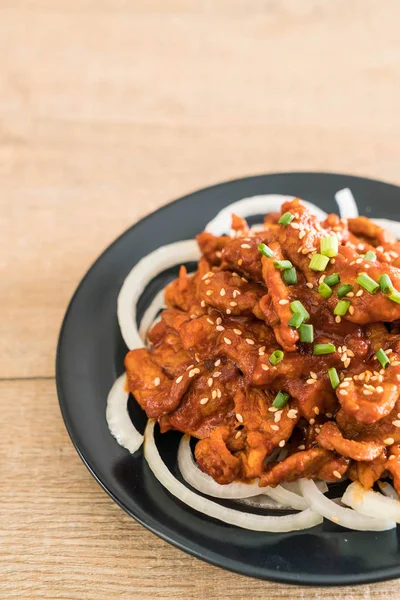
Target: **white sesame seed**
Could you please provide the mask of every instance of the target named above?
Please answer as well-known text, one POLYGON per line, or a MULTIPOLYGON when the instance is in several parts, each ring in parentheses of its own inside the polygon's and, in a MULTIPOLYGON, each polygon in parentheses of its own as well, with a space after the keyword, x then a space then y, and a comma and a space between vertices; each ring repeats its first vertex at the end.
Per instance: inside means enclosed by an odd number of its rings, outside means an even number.
POLYGON ((307 282, 309 283, 306 283, 306 285, 309 289, 313 289, 314 286, 313 285, 311 282, 307 282))
POLYGON ((390 354, 393 353, 393 350, 389 348, 390 349, 388 349, 385 351, 388 356, 390 354))
POLYGON ((394 439, 390 437, 389 437, 385 439, 384 440, 384 444, 389 445, 393 445, 394 443, 394 439))
POLYGON ((205 308, 206 304, 204 300, 203 299, 200 303, 201 307, 205 308))
POLYGON ((162 380, 158 377, 156 377, 153 382, 156 387, 160 385, 161 381, 162 380))
POLYGON ((336 478, 340 479, 342 477, 340 473, 336 470, 334 472, 333 470, 333 474, 336 478))
POLYGON ((355 261, 352 261, 348 264, 351 266, 353 266, 355 263, 355 261))
POLYGON ((205 405, 209 400, 209 398, 205 397, 201 399, 200 402, 201 405, 205 405))
POLYGON ((217 359, 214 364, 215 367, 217 367, 221 364, 221 360, 219 359, 217 359))
POLYGON ((223 322, 222 321, 221 317, 218 317, 216 320, 216 324, 219 325, 223 322))
POLYGON ((364 291, 365 290, 361 289, 356 293, 356 297, 359 297, 363 295, 364 291))
POLYGON ((261 363, 261 369, 265 371, 269 371, 269 366, 263 363, 262 365, 261 363))
POLYGON ((351 291, 347 293, 346 296, 347 297, 351 298, 354 297, 354 292, 351 291))
POLYGON ((285 299, 281 299, 280 301, 279 299, 279 304, 282 305, 284 305, 289 304, 289 300, 285 299))
POLYGON ((205 285, 209 285, 211 280, 210 279, 206 279, 205 281, 205 285))
POLYGON ((278 409, 276 407, 272 406, 268 408, 268 411, 271 412, 276 412, 278 409))
POLYGON ((242 335, 242 331, 238 329, 233 329, 233 332, 237 335, 242 335))
POLYGON ((220 389, 217 389, 217 397, 220 398, 222 397, 222 393, 220 389))
POLYGON ((214 322, 209 318, 206 319, 209 324, 214 325, 214 322))
POLYGON ((229 315, 230 315, 232 311, 230 310, 232 309, 226 309, 226 314, 229 315))
POLYGON ((192 320, 197 318, 197 315, 195 314, 191 314, 190 316, 190 320, 191 318, 192 320))
POLYGON ((319 279, 319 284, 322 284, 325 278, 325 276, 326 275, 322 274, 319 279))
POLYGON ((243 423, 243 418, 241 414, 236 414, 236 418, 238 422, 239 421, 241 423, 243 423))
POLYGON ((396 366, 400 365, 400 361, 392 361, 391 364, 392 366, 396 366))
POLYGON ((333 416, 333 414, 332 413, 328 413, 327 411, 326 416, 328 418, 332 418, 333 416))
POLYGON ((310 426, 311 425, 314 425, 315 423, 315 419, 313 418, 312 417, 309 421, 310 426))
POLYGON ((215 390, 213 390, 212 393, 212 399, 216 399, 217 395, 217 391, 215 390))
POLYGON ((246 338, 245 342, 246 340, 247 344, 251 345, 254 345, 255 344, 254 340, 250 339, 251 338, 246 338))
POLYGON ((310 374, 311 378, 316 379, 317 379, 317 374, 314 372, 310 371, 310 374))
POLYGON ((390 455, 388 459, 389 460, 394 460, 395 459, 395 455, 390 455))
POLYGON ((350 315, 354 315, 355 310, 353 306, 350 306, 349 309, 349 313, 350 315))
POLYGON ((273 431, 277 431, 279 430, 279 426, 277 425, 272 425, 270 426, 273 431))
POLYGON ((396 374, 396 377, 399 382, 400 380, 400 374, 396 374))
POLYGON ((299 239, 303 239, 306 234, 307 233, 303 230, 301 231, 300 231, 299 235, 299 239))
POLYGON ((207 296, 211 296, 214 292, 213 290, 207 290, 206 294, 207 296))
POLYGON ((400 427, 400 420, 395 420, 391 423, 396 427, 400 427))
POLYGON ((224 341, 227 345, 231 345, 231 343, 232 343, 230 339, 226 337, 222 338, 224 339, 224 341))
POLYGON ((377 386, 376 388, 376 392, 381 393, 385 392, 384 391, 384 388, 381 386, 377 386))
POLYGON ((364 261, 363 260, 362 258, 358 258, 355 262, 357 263, 355 264, 360 264, 364 261))
POLYGON ((224 288, 221 288, 220 292, 220 296, 223 296, 221 297, 225 296, 226 292, 224 288))
POLYGON ((344 380, 340 385, 339 387, 342 388, 349 387, 350 384, 349 381, 344 380))
POLYGON ((182 381, 183 377, 182 375, 180 376, 176 379, 176 383, 178 384, 182 381))
POLYGON ((212 387, 213 383, 214 383, 212 377, 209 377, 207 381, 208 386, 211 387, 212 387))
POLYGON ((305 450, 305 445, 303 444, 301 445, 299 445, 298 448, 300 450, 305 450))
POLYGON ((353 351, 349 349, 347 349, 347 354, 348 356, 353 358, 355 355, 353 351))
POLYGON ((246 243, 240 245, 242 246, 239 246, 243 249, 249 249, 252 247, 248 244, 244 244, 246 243))
POLYGON ((286 442, 284 441, 286 440, 281 440, 279 443, 279 447, 283 448, 284 447, 286 442))
POLYGON ((341 395, 348 395, 348 392, 345 390, 340 390, 339 393, 341 395))
POLYGON ((368 390, 363 390, 363 394, 366 395, 372 395, 373 393, 372 391, 368 390))
POLYGON ((195 376, 196 374, 200 373, 200 369, 196 368, 192 369, 189 373, 189 378, 191 378, 195 376))
POLYGON ((218 378, 221 374, 221 372, 217 371, 216 370, 213 374, 214 379, 215 378, 218 378))
POLYGON ((237 306, 237 302, 233 301, 230 301, 230 305, 231 307, 235 307, 237 306))
POLYGON ((264 355, 266 348, 265 346, 261 346, 258 350, 259 355, 264 355))
POLYGON ((239 258, 241 259, 238 259, 238 264, 240 267, 243 263, 243 259, 239 258))
POLYGON ((216 328, 217 331, 221 332, 225 330, 225 327, 221 326, 223 325, 218 325, 216 328))
POLYGON ((341 316, 337 315, 336 314, 335 321, 336 323, 340 323, 341 321, 341 316))
POLYGON ((309 385, 311 385, 315 383, 316 382, 315 379, 309 378, 311 379, 307 379, 306 383, 309 385))
POLYGON ((314 413, 317 415, 319 415, 320 411, 318 407, 316 405, 313 409, 314 413))
POLYGON ((344 362, 344 367, 347 368, 349 367, 351 360, 350 362, 350 358, 347 358, 344 362))

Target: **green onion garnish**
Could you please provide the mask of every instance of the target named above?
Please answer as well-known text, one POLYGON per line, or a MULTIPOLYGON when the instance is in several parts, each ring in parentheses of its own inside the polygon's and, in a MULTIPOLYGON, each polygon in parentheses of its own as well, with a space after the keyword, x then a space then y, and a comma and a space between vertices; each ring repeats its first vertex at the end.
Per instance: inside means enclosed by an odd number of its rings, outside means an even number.
POLYGON ((291 223, 294 218, 294 215, 289 212, 285 212, 280 218, 278 222, 280 224, 284 226, 286 226, 291 223))
POLYGON ((327 299, 332 295, 333 291, 324 281, 319 285, 318 290, 319 294, 325 298, 326 299, 327 299))
POLYGON ((290 397, 291 396, 287 393, 282 391, 279 391, 274 400, 272 404, 272 406, 278 409, 282 409, 287 403, 290 397))
POLYGON ((300 327, 299 333, 300 337, 300 342, 308 343, 312 343, 314 339, 314 330, 313 325, 309 324, 302 324, 300 327))
POLYGON ((335 367, 331 367, 333 368, 328 369, 328 372, 331 384, 333 389, 335 389, 339 386, 340 382, 340 380, 337 371, 335 367))
POLYGON ((388 294, 394 290, 393 285, 390 278, 387 274, 384 274, 379 277, 379 284, 381 289, 383 293, 388 294))
POLYGON ((284 281, 286 285, 293 285, 297 283, 297 275, 296 270, 293 266, 292 268, 284 270, 282 275, 284 281))
POLYGON ((289 326, 294 327, 298 329, 302 324, 304 320, 304 316, 301 313, 297 312, 295 313, 294 313, 288 323, 289 326))
POLYGON ((324 283, 330 287, 332 287, 340 282, 340 276, 338 273, 334 273, 334 274, 329 275, 324 278, 324 283))
POLYGON ((344 300, 340 300, 337 304, 334 310, 334 315, 344 316, 347 312, 351 304, 351 302, 344 300))
POLYGON ((258 246, 258 250, 265 256, 269 258, 271 258, 274 256, 274 252, 265 244, 261 243, 258 246))
POLYGON ((361 286, 367 291, 372 294, 375 294, 379 289, 379 284, 365 273, 361 273, 356 279, 357 283, 361 286))
POLYGON ((280 350, 275 350, 270 356, 269 358, 269 362, 273 365, 275 366, 276 365, 283 359, 284 355, 284 353, 280 350))
POLYGON ((387 355, 381 347, 376 353, 376 355, 375 355, 378 360, 383 368, 385 369, 390 365, 390 361, 387 355))
POLYGON ((369 251, 364 255, 364 259, 370 261, 376 261, 376 255, 373 251, 369 251))
POLYGON ((343 284, 338 288, 337 293, 338 297, 341 298, 347 295, 348 293, 352 291, 353 287, 351 284, 343 284))
POLYGON ((320 248, 321 254, 327 257, 332 258, 338 255, 338 239, 336 235, 330 235, 321 239, 320 244, 320 248))
POLYGON ((308 320, 310 317, 310 315, 306 309, 300 301, 297 300, 290 303, 290 307, 293 313, 298 313, 302 315, 303 316, 303 320, 308 320))
POLYGON ((292 268, 293 265, 292 264, 289 260, 284 260, 280 261, 274 261, 273 263, 276 268, 282 270, 284 270, 292 268))
POLYGON ((314 254, 311 260, 309 265, 310 269, 314 270, 315 271, 324 271, 329 262, 329 257, 325 256, 321 254, 314 254))
POLYGON ((334 353, 336 350, 335 346, 331 343, 326 343, 324 344, 316 344, 314 345, 314 349, 313 351, 314 355, 322 355, 334 353))
POLYGON ((393 290, 389 296, 387 297, 391 300, 395 302, 400 304, 400 292, 396 290, 393 290))

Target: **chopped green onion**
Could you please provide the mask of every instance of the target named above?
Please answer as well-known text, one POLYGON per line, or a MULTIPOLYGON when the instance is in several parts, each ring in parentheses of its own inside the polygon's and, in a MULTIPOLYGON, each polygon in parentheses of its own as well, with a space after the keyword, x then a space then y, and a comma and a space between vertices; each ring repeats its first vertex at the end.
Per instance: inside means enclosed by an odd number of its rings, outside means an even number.
POLYGON ((318 290, 319 294, 325 298, 326 299, 327 299, 332 295, 333 291, 325 282, 323 282, 319 285, 318 290))
POLYGON ((357 283, 361 286, 367 291, 372 294, 375 294, 379 289, 379 284, 365 273, 361 273, 356 279, 357 283))
POLYGON ((302 315, 304 320, 308 320, 310 317, 310 315, 303 305, 300 301, 297 300, 290 303, 290 307, 293 312, 294 313, 298 313, 302 315))
POLYGON ((310 269, 314 270, 315 271, 324 271, 329 262, 329 257, 325 256, 321 254, 314 254, 311 260, 309 265, 310 269))
POLYGON ((387 274, 384 274, 379 277, 379 284, 381 289, 383 293, 388 294, 394 290, 393 285, 390 278, 387 274))
POLYGON ((324 344, 316 344, 314 345, 314 349, 313 351, 314 355, 322 355, 334 353, 336 350, 335 346, 331 343, 326 343, 324 344))
POLYGON ((302 324, 299 331, 300 337, 300 342, 308 343, 312 343, 314 339, 314 330, 313 325, 309 324, 302 324))
POLYGON ((352 303, 346 300, 340 300, 337 304, 334 310, 334 315, 344 316, 347 312, 351 304, 352 303))
POLYGON ((324 278, 324 283, 329 286, 332 287, 340 282, 340 276, 338 273, 334 273, 324 278))
POLYGON ((294 218, 294 216, 292 213, 288 212, 285 212, 280 218, 278 222, 280 224, 284 226, 286 226, 292 222, 294 218))
POLYGON ((373 251, 369 251, 364 255, 364 259, 370 261, 376 261, 376 255, 373 251))
POLYGON ((327 257, 332 258, 338 255, 338 239, 336 235, 330 235, 321 239, 320 244, 320 248, 321 254, 327 257))
POLYGON ((344 284, 338 287, 337 294, 339 298, 341 298, 345 296, 350 292, 352 291, 353 287, 351 284, 344 284))
POLYGON ((265 256, 269 258, 272 258, 275 254, 266 244, 260 243, 258 246, 258 250, 265 256))
POLYGON ((276 396, 272 404, 272 406, 278 409, 283 409, 285 405, 286 405, 290 397, 291 396, 287 393, 282 391, 279 391, 279 392, 276 396))
POLYGON ((391 300, 395 302, 400 304, 400 292, 396 290, 393 290, 389 296, 387 297, 391 300))
POLYGON ((289 269, 285 269, 283 272, 283 279, 286 285, 292 285, 297 283, 297 276, 296 269, 293 267, 289 269))
POLYGON ((288 323, 289 326, 294 327, 298 329, 302 324, 304 320, 304 318, 303 314, 302 314, 298 312, 294 313, 288 323))
POLYGON ((275 366, 276 365, 283 359, 284 355, 284 353, 280 350, 275 350, 270 356, 269 358, 269 362, 273 365, 275 366))
POLYGON ((292 264, 289 260, 284 260, 280 261, 274 261, 273 263, 276 268, 282 270, 284 270, 292 268, 293 265, 292 264))
POLYGON ((337 371, 335 367, 331 367, 333 368, 328 369, 328 372, 331 384, 333 389, 335 389, 339 386, 340 382, 340 380, 337 371))
POLYGON ((378 360, 383 368, 385 369, 390 365, 390 361, 387 355, 381 347, 376 353, 376 355, 375 355, 378 360))

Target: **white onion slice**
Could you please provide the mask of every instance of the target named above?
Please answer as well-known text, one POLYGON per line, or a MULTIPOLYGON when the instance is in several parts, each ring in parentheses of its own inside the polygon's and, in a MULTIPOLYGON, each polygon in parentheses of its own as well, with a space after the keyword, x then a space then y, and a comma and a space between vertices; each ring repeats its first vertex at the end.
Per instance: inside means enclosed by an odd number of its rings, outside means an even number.
POLYGON ((164 288, 158 292, 149 306, 144 313, 142 318, 140 322, 139 331, 140 338, 142 339, 143 343, 147 342, 146 341, 147 334, 149 330, 155 322, 158 314, 161 310, 165 308, 164 296, 165 292, 165 288, 164 288))
POLYGON ((378 218, 376 219, 372 219, 373 222, 379 226, 383 228, 388 230, 390 232, 399 240, 400 238, 400 222, 383 218, 378 218))
POLYGON ((197 244, 195 240, 186 240, 161 247, 141 259, 130 272, 126 278, 121 288, 118 298, 118 319, 122 335, 126 344, 130 350, 137 348, 143 347, 143 342, 139 334, 136 322, 136 311, 137 303, 141 294, 150 281, 159 274, 172 266, 188 262, 198 261, 200 257, 200 252, 197 244))
POLYGON ((268 496, 260 494, 262 495, 254 496, 247 498, 235 499, 234 502, 243 505, 265 510, 278 511, 293 511, 292 507, 285 504, 278 503, 268 496))
POLYGON ((250 530, 268 532, 285 532, 310 528, 321 523, 323 519, 310 509, 294 514, 279 516, 260 515, 243 512, 228 508, 198 495, 190 490, 173 476, 162 460, 155 443, 154 436, 154 421, 149 420, 145 432, 144 454, 150 468, 157 479, 171 494, 195 510, 226 523, 250 530))
POLYGON ((278 503, 294 508, 292 509, 302 510, 306 509, 310 507, 310 503, 304 497, 293 492, 287 489, 280 485, 279 485, 274 488, 272 487, 260 488, 265 490, 265 494, 266 494, 278 503))
MULTIPOLYGON (((297 479, 296 481, 292 482, 286 482, 281 484, 282 487, 299 495, 302 495, 299 482, 297 479)), ((329 489, 327 484, 325 481, 321 480, 314 480, 314 482, 317 487, 322 493, 326 493, 329 489)))
POLYGON ((344 508, 326 497, 319 490, 313 481, 304 478, 299 481, 301 490, 305 498, 309 500, 312 509, 331 521, 349 529, 364 531, 382 531, 394 528, 396 523, 388 520, 372 518, 361 514, 348 508, 344 508))
POLYGON ((399 500, 398 494, 394 488, 390 483, 383 481, 378 480, 377 483, 383 495, 384 495, 395 500, 399 500))
POLYGON ((106 418, 109 429, 112 434, 116 439, 118 443, 132 453, 136 452, 142 444, 144 438, 135 428, 130 419, 127 406, 129 394, 126 390, 126 386, 127 378, 125 373, 115 380, 107 399, 106 418))
POLYGON ((338 191, 335 195, 335 199, 338 205, 339 211, 341 218, 356 218, 359 214, 356 202, 352 193, 348 187, 343 189, 338 191))
MULTIPOLYGON (((215 235, 221 235, 230 231, 232 212, 244 218, 256 215, 267 214, 273 212, 281 212, 281 207, 283 202, 289 201, 294 199, 294 197, 277 194, 269 194, 265 195, 259 195, 242 199, 229 205, 221 210, 205 227, 206 231, 215 235)), ((327 215, 324 211, 312 203, 302 199, 303 204, 320 220, 324 220, 327 215)))
POLYGON ((367 490, 357 482, 352 482, 347 488, 342 498, 343 503, 349 506, 362 515, 377 519, 381 519, 382 515, 400 524, 400 502, 372 490, 367 490))

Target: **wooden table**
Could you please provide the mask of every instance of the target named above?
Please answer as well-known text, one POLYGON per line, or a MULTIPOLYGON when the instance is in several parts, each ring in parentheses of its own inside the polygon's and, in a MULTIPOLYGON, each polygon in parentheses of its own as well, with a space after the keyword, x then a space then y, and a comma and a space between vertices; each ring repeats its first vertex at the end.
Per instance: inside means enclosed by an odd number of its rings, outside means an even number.
POLYGON ((0 597, 10 599, 216 599, 369 599, 400 598, 397 582, 334 590, 297 588, 250 580, 207 565, 171 547, 142 528, 116 506, 87 472, 68 439, 59 411, 54 380, 55 345, 66 305, 82 275, 101 250, 134 221, 171 199, 202 186, 249 174, 289 170, 326 170, 374 176, 400 183, 399 161, 400 105, 399 0, 122 0, 0 0, 0 273, 0 597))

